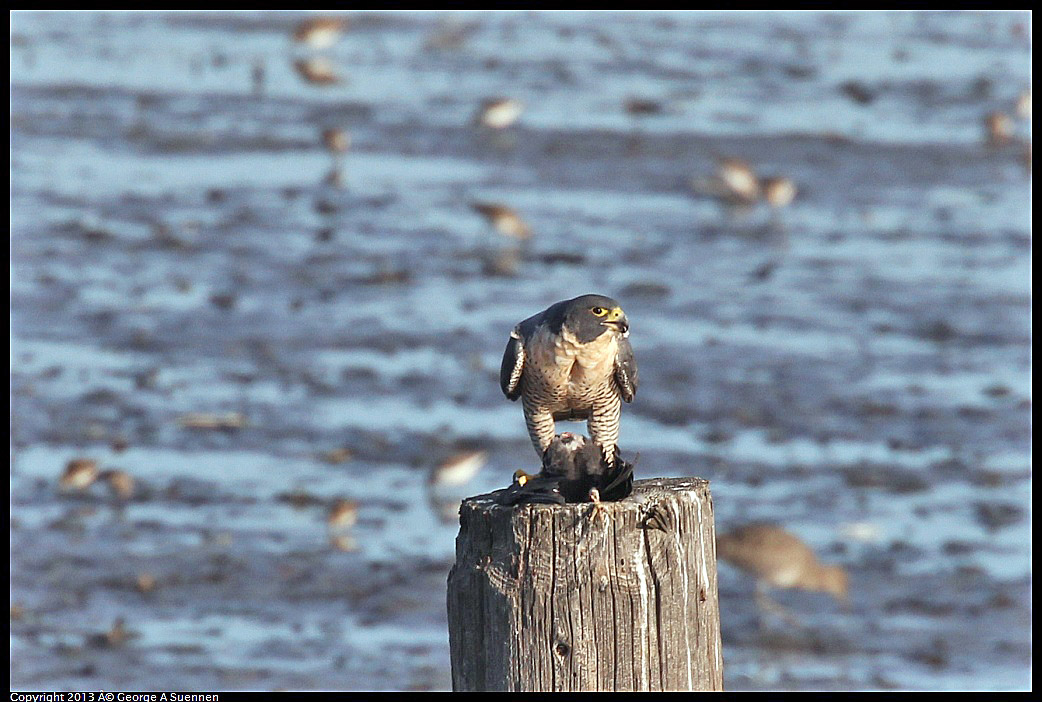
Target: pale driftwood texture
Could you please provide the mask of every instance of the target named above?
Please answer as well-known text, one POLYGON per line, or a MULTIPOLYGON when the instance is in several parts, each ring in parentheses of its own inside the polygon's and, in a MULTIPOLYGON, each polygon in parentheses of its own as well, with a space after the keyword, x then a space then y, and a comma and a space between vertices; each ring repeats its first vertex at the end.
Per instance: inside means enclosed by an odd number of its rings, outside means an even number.
POLYGON ((527 691, 722 690, 723 679, 712 502, 708 482, 697 477, 636 481, 632 495, 623 501, 604 504, 605 513, 597 516, 593 504, 499 506, 487 495, 467 499, 461 505, 455 564, 448 578, 448 610, 453 686, 456 691, 495 690, 527 691))

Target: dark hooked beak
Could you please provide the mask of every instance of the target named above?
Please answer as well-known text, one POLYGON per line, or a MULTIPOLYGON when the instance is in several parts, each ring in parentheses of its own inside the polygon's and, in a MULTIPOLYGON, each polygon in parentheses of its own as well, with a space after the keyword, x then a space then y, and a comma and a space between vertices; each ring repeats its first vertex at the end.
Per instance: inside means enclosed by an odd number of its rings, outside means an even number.
POLYGON ((614 321, 605 321, 600 324, 606 327, 613 328, 621 334, 626 334, 629 330, 629 326, 627 318, 624 316, 614 321))

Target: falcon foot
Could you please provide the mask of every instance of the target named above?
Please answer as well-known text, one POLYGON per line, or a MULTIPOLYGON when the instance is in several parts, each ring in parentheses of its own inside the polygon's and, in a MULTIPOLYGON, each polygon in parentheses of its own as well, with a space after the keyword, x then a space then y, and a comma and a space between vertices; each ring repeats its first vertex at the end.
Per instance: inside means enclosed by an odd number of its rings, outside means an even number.
MULTIPOLYGON (((600 448, 581 435, 565 433, 555 437, 544 453, 542 471, 533 476, 521 471, 516 471, 512 485, 499 493, 496 498, 498 503, 503 505, 536 504, 596 503, 617 501, 628 497, 632 490, 633 466, 619 457, 617 446, 613 465, 606 461, 600 448)), ((597 507, 598 514, 605 514, 604 507, 597 507)))

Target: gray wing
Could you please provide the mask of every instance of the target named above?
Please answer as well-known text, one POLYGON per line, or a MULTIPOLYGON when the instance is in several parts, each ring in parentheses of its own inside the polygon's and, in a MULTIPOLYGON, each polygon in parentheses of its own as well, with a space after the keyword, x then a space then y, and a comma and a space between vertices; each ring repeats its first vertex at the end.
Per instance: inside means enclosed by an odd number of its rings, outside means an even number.
POLYGON ((525 351, 519 327, 515 327, 511 332, 502 361, 500 373, 500 380, 501 388, 507 398, 513 401, 517 400, 521 393, 521 379, 525 362, 525 351))
POLYGON ((637 389, 639 380, 637 367, 633 351, 628 339, 622 337, 619 341, 619 348, 614 371, 615 380, 619 388, 622 399, 628 403, 632 401, 637 389))

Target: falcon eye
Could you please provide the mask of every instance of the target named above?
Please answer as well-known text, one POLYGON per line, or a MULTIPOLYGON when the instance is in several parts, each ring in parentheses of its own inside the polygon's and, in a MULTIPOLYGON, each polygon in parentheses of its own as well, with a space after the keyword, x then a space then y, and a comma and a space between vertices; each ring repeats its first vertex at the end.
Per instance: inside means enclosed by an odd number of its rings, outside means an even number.
POLYGON ((591 312, 598 317, 602 317, 606 315, 608 310, 600 306, 591 308, 591 312))

